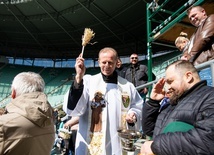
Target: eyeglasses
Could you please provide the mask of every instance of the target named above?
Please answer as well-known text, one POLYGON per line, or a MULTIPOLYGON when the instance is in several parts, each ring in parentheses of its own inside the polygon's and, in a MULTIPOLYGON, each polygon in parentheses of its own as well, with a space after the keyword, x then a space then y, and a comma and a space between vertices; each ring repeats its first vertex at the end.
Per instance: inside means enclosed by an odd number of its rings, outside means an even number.
POLYGON ((131 59, 138 59, 138 57, 131 57, 131 59))

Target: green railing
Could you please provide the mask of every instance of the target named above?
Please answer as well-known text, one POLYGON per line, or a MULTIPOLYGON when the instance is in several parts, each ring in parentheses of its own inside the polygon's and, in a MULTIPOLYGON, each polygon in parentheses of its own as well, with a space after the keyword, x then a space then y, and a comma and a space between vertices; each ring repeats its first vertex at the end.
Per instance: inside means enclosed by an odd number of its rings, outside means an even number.
MULTIPOLYGON (((196 66, 196 68, 199 72, 200 71, 207 68, 211 68, 211 73, 212 85, 214 88, 214 60, 210 60, 210 61, 205 62, 196 66)), ((141 89, 145 87, 153 86, 153 84, 155 84, 160 78, 164 77, 165 72, 163 69, 163 74, 158 78, 157 79, 152 81, 140 86, 136 87, 137 90, 141 89)))

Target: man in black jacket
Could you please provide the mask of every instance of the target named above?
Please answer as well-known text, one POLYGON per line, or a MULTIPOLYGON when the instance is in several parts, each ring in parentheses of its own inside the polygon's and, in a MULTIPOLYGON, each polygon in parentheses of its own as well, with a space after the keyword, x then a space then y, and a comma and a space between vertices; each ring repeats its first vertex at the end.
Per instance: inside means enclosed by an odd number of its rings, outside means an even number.
POLYGON ((141 153, 147 155, 151 154, 160 155, 173 155, 188 154, 190 155, 205 154, 209 155, 214 154, 214 94, 214 88, 207 86, 206 81, 201 81, 197 71, 194 67, 190 62, 180 60, 168 66, 166 70, 166 77, 159 80, 153 88, 149 101, 144 105, 143 110, 143 130, 145 134, 152 137, 152 141, 148 141, 143 144, 141 148, 141 153), (159 103, 165 94, 164 86, 171 94, 170 101, 170 105, 162 110, 160 110, 160 105, 159 103))
MULTIPOLYGON (((148 82, 148 70, 147 66, 143 65, 139 63, 138 55, 136 53, 132 53, 134 54, 131 54, 130 59, 130 64, 127 69, 126 71, 125 78, 126 79, 130 82, 134 84, 135 87, 145 84, 148 82)), ((146 87, 140 90, 139 91, 140 94, 144 99, 148 91, 148 90, 146 87)))

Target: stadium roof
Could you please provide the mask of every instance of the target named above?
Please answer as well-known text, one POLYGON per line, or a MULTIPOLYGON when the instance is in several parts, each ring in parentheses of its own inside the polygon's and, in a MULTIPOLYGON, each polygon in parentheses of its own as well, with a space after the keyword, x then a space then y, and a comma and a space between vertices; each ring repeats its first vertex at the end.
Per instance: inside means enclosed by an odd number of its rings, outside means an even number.
MULTIPOLYGON (((114 47, 118 52, 120 56, 127 56, 134 52, 141 54, 146 54, 147 50, 146 5, 151 3, 151 0, 34 0, 24 3, 20 3, 10 4, 15 1, 20 2, 28 0, 0 0, 0 55, 25 58, 45 58, 58 59, 63 58, 67 59, 77 57, 81 51, 82 47, 82 40, 81 39, 85 28, 90 28, 96 33, 94 39, 90 42, 98 42, 95 44, 86 46, 84 54, 84 58, 97 58, 97 52, 102 48, 107 46, 114 47)), ((174 41, 181 31, 185 31, 191 35, 195 29, 189 23, 187 18, 185 18, 179 23, 174 26, 155 41, 152 47, 153 53, 163 50, 175 49, 174 45, 174 41)), ((156 24, 152 25, 153 28, 158 25, 166 19, 170 13, 172 13, 187 2, 186 0, 154 0, 155 3, 161 6, 165 1, 169 1, 168 2, 165 8, 166 12, 157 13, 156 24)), ((213 0, 207 0, 203 5, 209 14, 213 12, 214 4, 213 0)))

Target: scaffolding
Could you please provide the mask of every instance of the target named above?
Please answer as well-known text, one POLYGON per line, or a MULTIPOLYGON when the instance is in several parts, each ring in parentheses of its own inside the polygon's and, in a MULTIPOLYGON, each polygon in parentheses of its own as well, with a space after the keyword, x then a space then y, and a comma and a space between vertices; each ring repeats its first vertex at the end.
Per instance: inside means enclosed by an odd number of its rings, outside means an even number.
POLYGON ((150 3, 147 3, 147 8, 146 6, 147 12, 147 17, 146 15, 147 21, 147 50, 148 68, 149 82, 156 79, 152 79, 152 43, 166 32, 171 29, 174 25, 182 20, 186 15, 186 10, 191 6, 201 5, 206 0, 190 0, 186 2, 180 6, 178 6, 177 10, 170 11, 164 8, 169 7, 167 4, 171 1, 172 3, 172 0, 167 0, 163 1, 163 3, 159 5, 158 2, 160 0, 154 0, 150 3), (159 19, 156 19, 156 15, 161 12, 169 15, 165 20, 160 22, 159 19), (157 26, 153 29, 152 28, 154 22, 157 26), (159 22, 161 24, 157 25, 157 23, 159 22))

